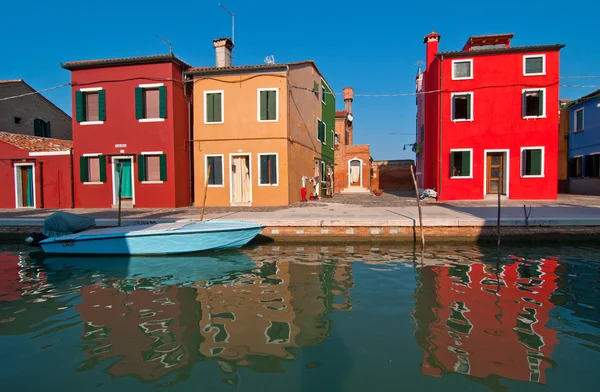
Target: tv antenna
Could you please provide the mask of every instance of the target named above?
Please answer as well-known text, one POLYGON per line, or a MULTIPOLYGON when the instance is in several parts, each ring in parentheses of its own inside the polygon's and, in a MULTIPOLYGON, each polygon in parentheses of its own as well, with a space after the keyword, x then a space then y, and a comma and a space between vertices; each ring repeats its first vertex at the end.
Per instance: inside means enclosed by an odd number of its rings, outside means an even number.
POLYGON ((231 15, 232 21, 232 33, 231 40, 235 45, 234 36, 234 14, 230 11, 224 6, 220 3, 219 2, 219 6, 224 9, 227 13, 231 15))
POLYGON ((169 45, 170 54, 174 53, 172 51, 172 43, 159 35, 157 35, 157 37, 169 45))
POLYGON ((275 64, 274 56, 272 55, 268 56, 266 56, 264 62, 267 64, 275 64))

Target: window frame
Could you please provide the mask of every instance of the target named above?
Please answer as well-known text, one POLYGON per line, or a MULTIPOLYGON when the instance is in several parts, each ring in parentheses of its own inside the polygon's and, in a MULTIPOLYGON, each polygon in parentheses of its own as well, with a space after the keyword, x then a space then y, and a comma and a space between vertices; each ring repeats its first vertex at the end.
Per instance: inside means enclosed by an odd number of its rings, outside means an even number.
POLYGON ((470 122, 474 121, 474 93, 472 92, 457 92, 455 93, 451 93, 451 103, 450 107, 451 111, 451 121, 454 122, 470 122), (454 119, 455 113, 454 97, 458 95, 459 96, 469 95, 470 97, 470 114, 469 119, 454 119))
POLYGON ((325 106, 326 104, 326 89, 325 85, 322 80, 321 85, 321 101, 325 106))
MULTIPOLYGON (((160 167, 160 156, 164 154, 164 152, 162 151, 151 151, 147 152, 143 152, 139 153, 144 157, 145 178, 147 178, 148 172, 147 167, 148 169, 148 165, 147 158, 149 156, 155 156, 159 157, 159 169, 160 167)), ((142 184, 161 184, 165 182, 162 180, 157 180, 151 181, 146 179, 146 180, 141 181, 142 184)), ((160 179, 160 175, 159 173, 159 177, 160 179)))
MULTIPOLYGON (((145 94, 146 90, 160 89, 160 87, 164 87, 164 83, 155 83, 151 84, 141 84, 137 87, 142 89, 142 101, 145 106, 145 98, 146 98, 145 94)), ((159 118, 141 118, 137 121, 141 123, 154 122, 164 122, 166 118, 157 117, 159 118)), ((159 117, 160 115, 160 90, 159 93, 159 103, 158 101, 159 109, 159 117)), ((146 115, 145 110, 144 111, 144 115, 146 115)))
POLYGON ((204 179, 205 183, 208 183, 209 174, 208 171, 208 159, 206 158, 213 157, 220 157, 221 159, 221 169, 222 167, 221 174, 221 183, 220 185, 216 184, 208 184, 207 187, 212 188, 221 188, 225 187, 225 181, 224 177, 225 169, 224 165, 225 163, 224 158, 224 154, 205 154, 204 157, 204 179))
MULTIPOLYGON (((86 100, 85 96, 89 93, 96 93, 99 97, 99 92, 103 90, 105 90, 101 87, 90 87, 88 88, 82 88, 77 91, 80 91, 84 96, 84 100, 86 100)), ((87 105, 86 108, 85 114, 86 120, 84 121, 78 122, 79 125, 85 125, 83 126, 92 125, 100 125, 105 123, 105 121, 99 121, 101 120, 93 121, 88 121, 87 118, 87 105)))
POLYGON ((267 153, 258 153, 258 186, 262 186, 269 187, 279 186, 279 160, 278 153, 274 152, 269 152, 267 153), (271 156, 269 155, 274 155, 276 160, 276 182, 272 184, 265 184, 261 183, 262 178, 261 175, 261 171, 262 167, 261 158, 263 156, 271 156))
MULTIPOLYGON (((81 155, 88 160, 88 180, 90 177, 89 172, 89 158, 96 158, 100 159, 100 157, 104 154, 100 153, 86 153, 81 155)), ((83 185, 101 185, 105 183, 106 182, 100 181, 85 181, 87 182, 82 182, 83 185)), ((100 178, 100 171, 99 173, 98 172, 100 178)))
POLYGON ((257 88, 257 121, 261 123, 274 123, 279 121, 279 101, 280 97, 279 88, 257 88), (263 91, 276 91, 275 108, 275 120, 261 120, 260 115, 261 110, 260 93, 263 91))
POLYGON ((583 106, 582 108, 576 109, 574 112, 574 123, 573 125, 574 129, 574 133, 584 132, 584 122, 585 114, 583 106), (578 112, 582 112, 582 118, 581 129, 578 129, 577 126, 577 114, 578 112))
POLYGON ((534 55, 524 55, 523 58, 523 76, 542 76, 546 75, 546 55, 544 54, 538 54, 534 55), (542 59, 542 72, 540 73, 527 73, 526 71, 526 67, 527 59, 532 58, 539 58, 541 57, 542 59))
POLYGON ((452 167, 453 162, 452 161, 452 153, 457 152, 470 152, 470 175, 468 176, 456 176, 452 175, 451 174, 450 179, 473 179, 473 148, 456 148, 454 149, 450 149, 450 165, 448 166, 452 167))
POLYGON ((461 59, 457 60, 452 60, 452 70, 451 68, 452 76, 452 80, 470 80, 474 78, 473 73, 473 59, 461 59), (455 76, 455 64, 458 63, 468 63, 466 62, 470 63, 470 76, 466 77, 459 77, 455 76))
MULTIPOLYGON (((319 124, 322 123, 324 124, 324 135, 326 131, 325 128, 325 124, 318 116, 316 119, 316 124, 317 124, 316 128, 317 134, 317 139, 321 144, 325 144, 325 143, 319 136, 319 124)), ((322 137, 325 139, 325 136, 322 137)))
POLYGON ((332 149, 330 150, 335 150, 335 147, 334 147, 336 143, 335 138, 335 130, 333 127, 331 130, 331 137, 332 143, 330 148, 332 149))
MULTIPOLYGON (((545 146, 528 146, 520 148, 520 166, 521 166, 520 170, 521 178, 545 178, 545 146), (541 175, 527 175, 524 173, 525 167, 524 152, 527 150, 541 150, 541 175)), ((583 172, 583 166, 582 169, 583 172)))
POLYGON ((585 175, 584 170, 585 169, 584 164, 584 155, 578 155, 570 158, 571 159, 575 159, 575 160, 579 159, 581 163, 581 165, 580 176, 571 176, 571 173, 569 173, 568 177, 571 178, 580 179, 585 178, 584 175, 585 175))
POLYGON ((529 119, 546 118, 547 112, 547 105, 546 88, 526 88, 522 90, 521 96, 522 104, 522 119, 529 119), (528 92, 538 92, 543 91, 542 103, 543 111, 543 115, 533 116, 526 116, 526 103, 525 94, 528 92))
MULTIPOLYGON (((202 93, 204 93, 204 125, 223 124, 224 122, 224 90, 206 90, 202 93), (209 122, 207 118, 207 113, 208 106, 207 95, 210 94, 221 94, 221 121, 215 121, 209 122)), ((260 107, 259 109, 259 119, 260 117, 260 107)), ((258 99, 260 100, 260 94, 258 99)), ((259 103, 260 106, 260 101, 259 103)))

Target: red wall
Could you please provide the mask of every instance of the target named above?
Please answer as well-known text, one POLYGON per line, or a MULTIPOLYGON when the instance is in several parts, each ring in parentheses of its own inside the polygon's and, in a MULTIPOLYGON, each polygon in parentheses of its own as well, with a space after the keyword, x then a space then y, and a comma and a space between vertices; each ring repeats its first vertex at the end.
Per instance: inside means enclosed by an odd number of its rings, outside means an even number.
POLYGON ((134 178, 135 207, 141 208, 186 206, 190 204, 189 189, 189 162, 186 142, 188 138, 188 106, 183 94, 181 68, 170 62, 165 63, 134 65, 72 71, 72 84, 73 113, 75 113, 75 92, 81 88, 102 87, 106 92, 106 121, 99 125, 81 125, 73 117, 73 136, 75 160, 75 191, 77 208, 106 208, 112 206, 112 187, 111 160, 107 158, 107 174, 105 183, 96 185, 80 183, 79 164, 79 157, 87 153, 135 155, 134 178), (135 113, 135 88, 141 84, 162 83, 167 87, 167 118, 162 122, 138 122, 135 113), (160 184, 143 184, 138 181, 137 153, 161 150, 167 157, 167 180, 160 184), (117 144, 127 144, 125 148, 114 146, 117 144))

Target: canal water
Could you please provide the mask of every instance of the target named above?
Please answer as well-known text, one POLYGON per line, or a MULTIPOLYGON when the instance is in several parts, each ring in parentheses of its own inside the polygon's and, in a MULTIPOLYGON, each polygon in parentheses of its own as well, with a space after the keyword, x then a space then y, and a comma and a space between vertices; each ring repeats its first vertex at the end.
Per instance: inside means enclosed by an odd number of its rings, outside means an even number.
POLYGON ((411 249, 384 247, 265 246, 182 257, 92 258, 43 258, 24 251, 26 247, 6 246, 0 249, 0 390, 5 391, 66 391, 75 390, 140 391, 160 389, 191 391, 508 391, 593 390, 600 354, 600 248, 591 246, 569 247, 506 247, 501 251, 475 246, 429 248, 422 256, 411 249))

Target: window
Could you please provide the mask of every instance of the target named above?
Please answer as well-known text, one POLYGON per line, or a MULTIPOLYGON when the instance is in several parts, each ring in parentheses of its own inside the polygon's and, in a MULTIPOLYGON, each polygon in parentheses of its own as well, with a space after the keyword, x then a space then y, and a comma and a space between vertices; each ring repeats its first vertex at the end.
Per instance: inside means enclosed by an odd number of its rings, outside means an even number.
POLYGON ((260 172, 259 183, 261 185, 278 185, 277 154, 259 154, 259 174, 260 172))
POLYGON ((584 173, 585 177, 600 177, 600 153, 596 153, 594 154, 588 155, 584 157, 584 173))
POLYGON ((465 149, 463 150, 451 150, 450 154, 450 158, 451 178, 472 178, 472 149, 465 149))
POLYGON ((584 108, 582 108, 575 111, 575 132, 580 132, 584 130, 584 108))
POLYGON ((277 89, 258 89, 259 99, 259 121, 264 122, 270 121, 273 122, 277 121, 278 117, 278 103, 277 99, 278 91, 277 89))
POLYGON ((335 134, 334 129, 331 129, 330 134, 331 139, 330 139, 332 142, 331 147, 332 151, 334 149, 335 139, 335 134))
POLYGON ((326 163, 323 161, 321 161, 321 179, 322 181, 326 181, 327 179, 326 167, 326 163))
POLYGON ((101 155, 92 155, 88 156, 80 156, 80 181, 83 183, 102 183, 106 181, 106 161, 105 156, 101 155))
POLYGON ((523 90, 523 117, 526 118, 545 117, 545 89, 539 89, 534 90, 523 90))
POLYGON ((324 84, 322 84, 321 87, 321 93, 322 103, 325 104, 326 104, 326 88, 324 84))
POLYGON ((43 137, 51 137, 50 126, 50 121, 44 121, 41 119, 34 119, 34 136, 43 137))
POLYGON ((205 124, 214 123, 223 123, 223 91, 205 91, 205 104, 204 108, 205 112, 205 124))
POLYGON ((527 148, 523 148, 521 153, 522 155, 522 177, 543 177, 544 173, 543 167, 544 167, 544 147, 529 147, 527 148))
POLYGON ((206 155, 205 171, 205 180, 208 174, 208 187, 219 187, 223 186, 224 182, 223 161, 223 155, 206 155))
POLYGON ((473 114, 472 101, 473 93, 457 93, 452 95, 452 121, 471 121, 473 118, 473 114))
POLYGON ((167 177, 166 164, 166 155, 161 152, 144 152, 137 157, 138 163, 138 181, 145 183, 160 183, 166 181, 167 177))
POLYGON ((545 55, 536 55, 532 56, 524 56, 524 75, 526 76, 545 75, 545 55))
POLYGON ((473 65, 473 59, 467 60, 458 60, 452 61, 452 80, 470 79, 474 78, 473 77, 472 71, 473 65))
POLYGON ((22 118, 20 117, 14 117, 14 124, 21 124, 22 118))
POLYGON ((583 176, 583 156, 580 156, 569 159, 569 176, 573 178, 582 178, 583 176))
POLYGON ((319 141, 321 141, 324 145, 325 141, 325 127, 326 129, 325 123, 320 120, 317 120, 318 126, 318 134, 317 136, 319 141))
POLYGON ((142 84, 135 89, 136 118, 141 122, 146 122, 163 121, 167 116, 167 94, 166 87, 162 84, 142 84))
POLYGON ((76 121, 83 125, 102 124, 106 119, 105 100, 105 91, 100 88, 87 88, 76 92, 75 102, 76 106, 76 121))

